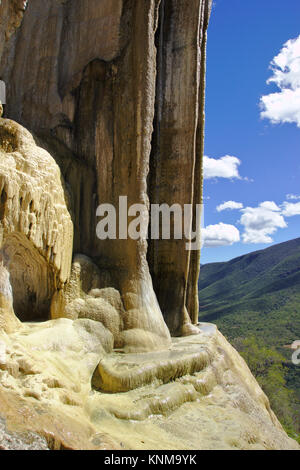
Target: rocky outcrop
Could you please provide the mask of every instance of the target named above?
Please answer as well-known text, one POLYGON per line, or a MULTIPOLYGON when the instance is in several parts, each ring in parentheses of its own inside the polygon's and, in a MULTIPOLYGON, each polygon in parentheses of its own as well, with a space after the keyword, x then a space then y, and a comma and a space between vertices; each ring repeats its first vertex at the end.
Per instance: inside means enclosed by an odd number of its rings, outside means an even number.
MULTIPOLYGON (((197 222, 195 208, 202 200, 202 167, 204 124, 204 109, 206 32, 210 9, 210 2, 198 0, 167 0, 160 3, 159 26, 156 37, 158 51, 157 66, 156 101, 156 110, 150 163, 151 167, 149 191, 151 202, 156 204, 167 203, 170 207, 174 204, 191 204, 194 208, 192 228, 195 232, 197 222)), ((186 324, 197 323, 199 310, 197 289, 200 265, 200 250, 188 251, 181 239, 151 241, 148 257, 156 293, 168 326, 173 334, 191 333, 192 329, 186 324)))
POLYGON ((105 285, 105 280, 103 274, 95 264, 87 257, 83 255, 76 255, 73 261, 70 279, 63 289, 56 292, 52 300, 51 309, 51 318, 55 319, 63 317, 75 320, 79 318, 87 318, 102 323, 113 335, 115 348, 124 348, 124 342, 122 338, 124 327, 125 310, 123 304, 119 291, 112 288, 105 288, 99 289, 99 285, 105 285))
POLYGON ((99 284, 98 288, 111 287, 120 292, 127 315, 124 321, 125 335, 131 346, 138 342, 142 331, 149 332, 149 344, 143 340, 146 349, 167 347, 170 342, 169 332, 178 335, 194 332, 189 325, 197 322, 197 280, 199 269, 199 249, 196 253, 186 251, 185 240, 160 240, 148 246, 145 240, 113 240, 99 241, 96 236, 96 206, 101 203, 110 203, 118 208, 119 196, 128 195, 128 204, 172 203, 196 205, 201 202, 201 176, 202 156, 206 30, 211 6, 210 0, 195 0, 187 2, 180 0, 151 0, 147 2, 114 0, 81 0, 75 3, 52 0, 44 4, 37 0, 30 0, 19 32, 9 41, 1 60, 0 72, 8 86, 7 115, 39 135, 39 143, 54 156, 71 191, 71 202, 74 227, 74 252, 89 256, 101 270, 109 271, 111 286, 99 284))
POLYGON ((7 260, 3 251, 0 254, 0 331, 10 334, 20 328, 21 324, 15 315, 13 305, 13 298, 12 287, 10 281, 10 274, 7 267, 7 260))
MULTIPOLYGON (((7 434, 14 432, 20 434, 34 433, 45 439, 49 448, 54 450, 67 449, 90 450, 110 448, 121 448, 105 433, 96 431, 85 415, 83 405, 91 389, 91 378, 98 363, 105 355, 112 352, 113 344, 112 334, 99 323, 84 319, 73 321, 66 319, 60 319, 55 321, 25 325, 19 332, 9 335, 0 334, 0 416, 6 419, 7 434)), ((1 420, 0 422, 0 440, 1 438, 1 420)))
POLYGON ((7 431, 5 424, 5 420, 0 418, 0 450, 49 450, 46 439, 38 435, 31 432, 22 433, 18 433, 12 432, 7 431))
MULTIPOLYGON (((40 324, 24 325, 23 329, 8 336, 0 333, 0 413, 6 420, 8 432, 34 433, 44 438, 51 449, 165 449, 188 450, 205 449, 250 450, 299 449, 296 442, 288 438, 270 408, 268 400, 251 374, 244 361, 222 336, 213 325, 200 325, 199 335, 173 339, 170 351, 121 355, 113 350, 113 338, 111 333, 98 322, 84 319, 76 320, 60 319, 40 324)), ((0 447, 1 443, 1 423, 0 419, 0 447)))
POLYGON ((67 194, 63 185, 59 168, 51 156, 44 150, 37 146, 31 134, 21 126, 12 121, 0 119, 0 243, 7 257, 6 266, 10 273, 10 278, 14 294, 14 309, 20 319, 26 321, 42 319, 49 319, 51 299, 55 291, 64 284, 69 277, 72 257, 73 237, 73 226, 67 206, 67 194))

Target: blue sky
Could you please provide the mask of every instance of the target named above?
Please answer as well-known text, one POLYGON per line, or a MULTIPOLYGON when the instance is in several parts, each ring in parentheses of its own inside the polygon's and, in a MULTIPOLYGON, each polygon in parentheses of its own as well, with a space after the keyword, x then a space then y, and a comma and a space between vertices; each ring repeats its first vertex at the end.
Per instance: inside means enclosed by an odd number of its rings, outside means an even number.
POLYGON ((214 0, 214 4, 208 34, 207 69, 205 171, 204 195, 205 199, 205 245, 203 249, 201 263, 229 260, 237 256, 300 236, 300 27, 300 2, 296 0, 214 0), (217 207, 230 200, 241 205, 229 203, 225 206, 236 207, 217 211, 217 207), (264 95, 264 109, 260 108, 260 102, 264 95), (272 70, 271 63, 278 56, 272 70), (265 120, 260 114, 265 111, 265 120), (273 82, 266 84, 272 76, 273 82))

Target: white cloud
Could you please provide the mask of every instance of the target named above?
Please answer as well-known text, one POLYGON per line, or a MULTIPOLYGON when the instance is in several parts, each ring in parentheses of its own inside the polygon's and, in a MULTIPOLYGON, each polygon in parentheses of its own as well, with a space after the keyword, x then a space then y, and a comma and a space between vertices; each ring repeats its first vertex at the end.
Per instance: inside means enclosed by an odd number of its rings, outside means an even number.
POLYGON ((273 74, 267 82, 269 84, 274 82, 281 91, 263 96, 260 103, 261 109, 261 118, 268 119, 273 123, 296 123, 299 128, 300 126, 300 37, 287 41, 284 45, 280 53, 272 60, 270 68, 272 69, 273 74))
POLYGON ((222 223, 216 225, 212 225, 208 226, 202 230, 203 247, 229 246, 235 243, 240 241, 240 235, 239 231, 235 226, 222 223))
POLYGON ((269 210, 269 211, 280 212, 281 210, 275 202, 271 201, 265 201, 260 204, 259 207, 269 210))
POLYGON ((298 215, 300 215, 300 202, 296 203, 285 202, 283 203, 283 207, 282 214, 286 217, 290 217, 298 215))
POLYGON ((248 207, 242 210, 243 214, 239 222, 244 226, 243 241, 245 243, 272 243, 273 239, 270 235, 274 234, 278 228, 286 228, 287 226, 285 219, 280 212, 280 208, 272 201, 265 201, 257 207, 248 207))
POLYGON ((274 241, 272 237, 270 235, 276 231, 276 229, 272 229, 272 232, 268 232, 265 230, 258 231, 254 231, 249 229, 243 234, 243 242, 246 244, 269 244, 273 242, 274 241))
POLYGON ((244 207, 242 203, 240 203, 233 201, 228 201, 221 204, 216 208, 218 212, 220 212, 226 210, 238 210, 243 208, 244 207))
MULTIPOLYGON (((285 217, 291 217, 300 215, 300 202, 290 202, 286 201, 279 206, 273 201, 265 201, 261 203, 256 207, 243 207, 243 204, 235 201, 227 201, 217 207, 217 211, 221 212, 227 209, 234 209, 239 210, 242 214, 238 223, 243 226, 242 241, 247 244, 269 244, 274 241, 272 237, 280 228, 287 228, 287 223, 285 217)), ((228 246, 240 241, 240 232, 235 226, 221 223, 215 225, 211 225, 202 230, 202 236, 204 247, 228 246)), ((291 194, 286 197, 290 200, 298 200, 300 197, 291 194)))
POLYGON ((285 87, 295 89, 300 88, 300 34, 297 38, 287 41, 280 52, 273 60, 271 64, 272 69, 274 74, 268 81, 269 83, 274 82, 278 87, 283 88, 285 87))
POLYGON ((287 200, 300 200, 300 195, 291 194, 287 194, 286 197, 287 200))
POLYGON ((242 162, 236 157, 227 155, 219 159, 215 159, 204 156, 204 178, 207 179, 218 178, 237 179, 241 179, 238 168, 242 162))
POLYGON ((262 108, 261 117, 265 119, 269 119, 272 123, 276 124, 283 123, 296 123, 299 128, 300 126, 300 89, 294 91, 292 90, 286 89, 279 93, 275 93, 265 96, 261 97, 262 108))

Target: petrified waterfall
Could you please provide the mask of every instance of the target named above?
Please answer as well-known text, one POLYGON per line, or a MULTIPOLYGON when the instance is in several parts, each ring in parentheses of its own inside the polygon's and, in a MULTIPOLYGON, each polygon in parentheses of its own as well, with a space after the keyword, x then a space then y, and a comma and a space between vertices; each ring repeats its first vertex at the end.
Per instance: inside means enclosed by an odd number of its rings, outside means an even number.
MULTIPOLYGON (((91 258, 101 272, 97 288, 113 288, 120 292, 124 306, 123 325, 123 340, 134 348, 136 342, 147 349, 166 347, 170 340, 169 330, 174 335, 194 333, 191 324, 198 321, 197 281, 199 273, 199 252, 187 252, 184 240, 159 240, 148 243, 142 240, 115 240, 99 241, 96 237, 96 207, 101 203, 110 203, 118 206, 119 196, 128 196, 128 204, 191 204, 195 206, 201 202, 204 111, 206 30, 211 6, 209 0, 151 0, 143 2, 136 0, 82 0, 65 2, 30 0, 19 31, 8 40, 1 62, 1 76, 8 85, 6 115, 35 133, 40 147, 46 148, 60 166, 70 200, 68 207, 74 224, 74 247, 66 246, 64 257, 71 248, 74 255, 82 254, 91 258)), ((55 298, 52 310, 55 316, 65 316, 66 284, 60 284, 53 291, 55 298)))
MULTIPOLYGON (((7 99, 3 117, 0 103, 0 449, 191 449, 298 449, 297 443, 288 438, 271 409, 269 402, 242 359, 212 324, 198 324, 198 303, 197 286, 200 264, 200 250, 186 250, 186 239, 177 239, 173 232, 171 239, 98 239, 96 229, 98 222, 96 211, 100 204, 111 204, 118 209, 120 197, 127 196, 127 205, 144 204, 148 216, 150 205, 187 206, 192 216, 188 225, 189 233, 195 232, 198 221, 197 207, 202 201, 202 159, 203 155, 206 33, 212 0, 1 0, 0 5, 0 79, 6 82, 7 99)), ((156 225, 150 221, 149 232, 156 225)))

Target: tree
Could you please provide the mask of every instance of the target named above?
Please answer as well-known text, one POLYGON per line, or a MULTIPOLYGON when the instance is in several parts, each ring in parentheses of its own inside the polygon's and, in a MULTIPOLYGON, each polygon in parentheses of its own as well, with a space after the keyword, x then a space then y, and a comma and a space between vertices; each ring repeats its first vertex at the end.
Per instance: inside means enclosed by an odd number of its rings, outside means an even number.
POLYGON ((253 337, 244 339, 238 337, 234 342, 235 347, 246 361, 253 374, 264 391, 269 398, 271 406, 274 411, 290 436, 299 440, 299 435, 300 425, 297 411, 295 408, 296 397, 294 391, 287 389, 286 376, 287 371, 285 366, 286 360, 281 354, 274 349, 267 347, 260 341, 253 337))

